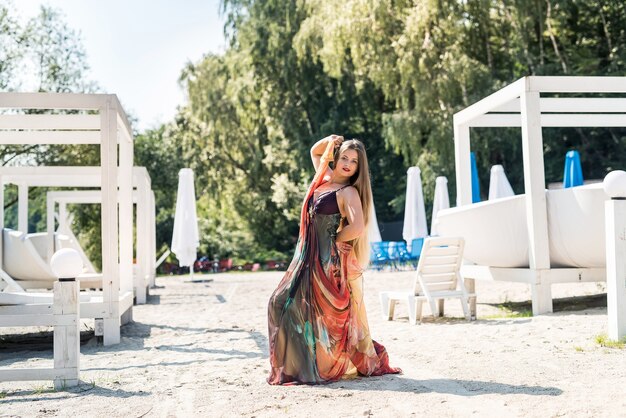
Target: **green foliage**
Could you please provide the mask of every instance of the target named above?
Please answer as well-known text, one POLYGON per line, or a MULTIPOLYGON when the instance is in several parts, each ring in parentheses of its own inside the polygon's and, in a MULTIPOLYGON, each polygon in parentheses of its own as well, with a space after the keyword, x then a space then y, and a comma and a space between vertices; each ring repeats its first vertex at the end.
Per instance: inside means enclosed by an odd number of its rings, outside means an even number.
POLYGON ((97 89, 96 84, 85 78, 89 68, 80 34, 65 23, 63 14, 57 9, 47 6, 41 6, 38 14, 21 25, 12 2, 8 0, 0 0, 0 90, 26 89, 47 92, 90 92, 97 89))
MULTIPOLYGON (((7 1, 0 1, 0 89, 5 90, 19 89, 46 92, 94 92, 98 87, 87 78, 88 67, 85 52, 79 34, 65 23, 64 17, 58 10, 48 7, 42 7, 37 15, 21 25, 11 2, 7 1)), ((56 145, 52 146, 44 146, 34 145, 18 146, 0 146, 0 160, 2 165, 97 165, 99 161, 99 147, 95 145, 69 146, 56 145)), ((79 231, 78 237, 85 250, 95 264, 100 265, 100 213, 98 205, 79 205, 69 208, 75 217, 74 231, 79 231)), ((41 231, 46 229, 46 189, 29 188, 29 231, 41 231)), ((5 192, 5 224, 9 227, 17 228, 17 188, 9 186, 5 192)), ((27 113, 42 113, 48 111, 30 110, 27 113)))
POLYGON ((3 91, 13 86, 15 80, 18 72, 19 64, 21 62, 24 52, 21 47, 22 40, 23 36, 18 22, 16 18, 12 13, 11 4, 4 1, 0 2, 0 45, 2 46, 0 49, 0 90, 3 91))
POLYGON ((155 196, 157 231, 157 246, 158 250, 164 243, 171 244, 178 177, 177 172, 185 166, 182 147, 176 136, 177 124, 175 123, 142 133, 135 137, 134 151, 135 165, 146 167, 151 179, 151 184, 155 196))
MULTIPOLYGON (((622 1, 534 0, 384 0, 370 1, 319 0, 299 1, 254 0, 224 0, 221 5, 226 19, 227 51, 221 55, 210 54, 183 69, 180 80, 189 100, 169 124, 136 135, 135 164, 148 167, 157 201, 157 247, 170 244, 178 169, 188 166, 194 170, 201 236, 201 254, 254 262, 291 253, 297 236, 301 199, 313 174, 308 148, 318 139, 332 133, 363 139, 367 148, 378 221, 394 221, 402 218, 407 167, 417 165, 421 169, 428 214, 432 201, 436 176, 448 176, 451 197, 455 195, 452 114, 524 75, 624 75, 626 68, 626 6, 622 1)), ((94 86, 85 79, 85 55, 77 34, 66 26, 59 12, 48 8, 22 27, 16 19, 10 2, 0 1, 0 89, 18 88, 23 60, 33 61, 39 89, 47 91, 89 91, 94 86)), ((608 171, 626 167, 626 129, 544 129, 545 170, 547 182, 561 181, 564 153, 573 147, 580 150, 585 178, 602 178, 608 171)), ((472 130, 472 150, 476 153, 482 192, 486 195, 491 164, 503 164, 516 193, 523 193, 522 160, 518 129, 477 129, 472 130)), ((3 147, 0 156, 3 165, 27 162, 43 164, 98 163, 97 147, 3 147)), ((99 236, 99 208, 84 205, 73 209, 83 239, 99 236)), ((43 221, 38 202, 32 206, 33 226, 43 221)), ((91 254, 99 253, 99 240, 86 244, 91 254)), ((9 190, 5 200, 10 205, 15 191, 9 190)), ((13 222, 12 207, 7 212, 7 222, 13 222)))
MULTIPOLYGON (((297 235, 301 199, 313 173, 308 152, 311 145, 321 137, 336 132, 349 137, 359 137, 368 145, 374 185, 380 185, 381 201, 388 201, 398 190, 396 178, 404 172, 401 157, 388 155, 380 138, 382 96, 370 81, 357 87, 351 69, 347 68, 341 80, 328 75, 321 64, 312 60, 301 60, 292 44, 305 14, 295 3, 269 2, 244 3, 228 1, 224 5, 229 17, 230 49, 222 56, 209 55, 198 63, 188 65, 181 78, 187 90, 189 103, 178 115, 185 120, 186 133, 181 137, 185 148, 192 150, 190 164, 198 177, 200 194, 199 210, 208 216, 202 221, 203 239, 209 253, 259 260, 267 250, 292 251, 297 235)), ((378 219, 393 216, 391 209, 382 204, 378 219)))
MULTIPOLYGON (((539 1, 535 0, 493 1, 480 0, 403 2, 393 1, 362 2, 333 0, 326 1, 316 0, 304 5, 307 15, 295 40, 295 46, 301 58, 321 62, 329 75, 343 78, 343 69, 352 67, 357 87, 369 81, 382 93, 388 106, 384 110, 381 134, 389 148, 430 174, 423 178, 427 204, 431 202, 436 175, 447 175, 450 181, 451 195, 455 194, 451 116, 457 111, 520 77, 527 75, 620 75, 624 73, 626 8, 622 2, 539 1)), ((612 168, 623 167, 626 159, 622 151, 626 142, 626 132, 622 129, 545 129, 546 177, 551 182, 561 180, 564 153, 573 146, 581 151, 586 178, 599 178, 612 168)), ((472 147, 476 153, 483 190, 487 190, 489 168, 494 164, 504 164, 516 192, 523 192, 519 129, 476 130, 473 135, 472 147)), ((399 195, 395 203, 400 208, 403 198, 399 195)))
POLYGON ((95 86, 88 83, 84 76, 88 69, 85 52, 79 34, 67 26, 63 20, 63 16, 58 10, 48 7, 42 6, 38 15, 27 23, 22 36, 24 46, 27 53, 35 65, 39 87, 39 91, 54 92, 84 92, 92 90, 95 86))
MULTIPOLYGON (((223 56, 208 55, 198 63, 187 65, 181 78, 190 100, 178 116, 185 120, 180 136, 198 178, 201 197, 203 240, 208 252, 244 257, 269 248, 287 251, 294 245, 301 196, 312 174, 307 149, 317 139, 333 132, 363 139, 368 147, 378 221, 398 220, 404 208, 405 171, 411 164, 421 167, 427 208, 431 206, 436 176, 448 176, 451 196, 455 195, 452 114, 522 76, 530 74, 618 74, 624 71, 625 6, 618 2, 559 2, 531 0, 407 1, 365 1, 319 0, 296 2, 224 0, 223 4, 229 47, 223 56)), ((586 178, 603 176, 610 168, 624 167, 625 132, 615 129, 554 129, 544 131, 547 181, 560 181, 564 153, 573 146, 581 151, 586 178)), ((478 160, 482 189, 486 195, 490 165, 503 163, 516 192, 523 192, 520 134, 515 129, 475 130, 472 145, 478 160)))

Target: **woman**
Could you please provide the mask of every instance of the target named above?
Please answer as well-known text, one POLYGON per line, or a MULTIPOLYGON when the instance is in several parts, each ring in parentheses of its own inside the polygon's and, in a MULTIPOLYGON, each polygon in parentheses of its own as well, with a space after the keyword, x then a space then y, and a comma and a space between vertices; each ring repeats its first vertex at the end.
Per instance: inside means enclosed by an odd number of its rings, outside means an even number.
POLYGON ((369 245, 367 235, 368 216, 372 200, 367 159, 363 144, 355 139, 344 142, 341 136, 332 135, 317 142, 310 151, 316 173, 303 203, 299 236, 296 252, 288 270, 270 299, 268 311, 271 372, 267 382, 271 384, 315 384, 337 381, 345 375, 359 374, 366 376, 399 373, 400 369, 390 367, 385 348, 371 339, 363 300, 362 285, 362 272, 369 260, 369 245))

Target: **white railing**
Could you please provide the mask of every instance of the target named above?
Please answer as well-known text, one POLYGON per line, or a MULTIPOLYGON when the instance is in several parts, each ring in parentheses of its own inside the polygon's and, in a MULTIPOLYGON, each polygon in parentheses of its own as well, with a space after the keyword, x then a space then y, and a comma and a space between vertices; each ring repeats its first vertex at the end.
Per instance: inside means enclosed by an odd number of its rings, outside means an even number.
POLYGON ((11 381, 30 381, 53 380, 55 389, 61 389, 78 385, 79 380, 80 334, 79 326, 80 320, 79 287, 78 282, 72 279, 63 279, 54 283, 53 308, 51 314, 24 315, 0 315, 0 326, 5 327, 34 326, 54 326, 53 348, 54 368, 0 368, 0 382, 11 381))

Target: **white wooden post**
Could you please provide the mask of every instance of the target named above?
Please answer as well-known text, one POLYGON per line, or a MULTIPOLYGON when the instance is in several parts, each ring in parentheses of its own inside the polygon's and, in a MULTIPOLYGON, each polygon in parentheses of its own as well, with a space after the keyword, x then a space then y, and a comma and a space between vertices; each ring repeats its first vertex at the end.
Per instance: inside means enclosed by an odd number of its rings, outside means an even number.
POLYGON ((80 361, 79 363, 80 351, 80 317, 79 292, 79 285, 75 279, 66 279, 60 278, 54 285, 54 294, 53 313, 55 317, 54 336, 54 369, 60 371, 60 376, 55 376, 54 381, 54 386, 56 390, 78 385, 79 381, 80 361))
POLYGON ((54 217, 55 209, 55 203, 50 194, 48 193, 46 198, 47 206, 47 214, 46 218, 47 224, 48 241, 47 258, 48 263, 50 262, 55 250, 55 242, 54 237, 55 227, 54 229, 55 223, 54 217))
POLYGON ((20 183, 18 186, 18 230, 26 234, 28 233, 28 185, 24 183, 20 183))
MULTIPOLYGON (((3 247, 4 229, 5 227, 4 222, 4 195, 5 189, 4 180, 2 176, 0 176, 0 255, 3 255, 3 247)), ((3 267, 3 256, 0 256, 0 272, 4 272, 3 267)), ((6 273, 2 276, 8 276, 6 273)), ((1 291, 2 286, 0 286, 1 291)))
POLYGON ((155 286, 156 270, 156 214, 155 197, 154 192, 150 189, 150 201, 149 205, 150 213, 149 221, 150 231, 150 249, 149 264, 150 284, 151 288, 155 286))
POLYGON ((62 223, 67 224, 69 220, 68 214, 67 211, 67 203, 65 202, 60 202, 59 205, 59 223, 62 223))
MULTIPOLYGON (((132 197, 133 187, 133 175, 132 171, 133 163, 133 146, 132 141, 123 134, 120 129, 117 134, 119 141, 119 174, 118 178, 119 198, 119 249, 120 271, 120 289, 124 292, 138 290, 133 278, 133 201, 132 197)), ((143 298, 145 301, 145 294, 143 298)))
POLYGON ((528 85, 521 95, 522 140, 525 196, 529 243, 529 260, 530 268, 534 275, 534 281, 531 285, 533 315, 552 312, 552 305, 551 286, 549 280, 549 272, 550 266, 547 215, 543 153, 542 128, 540 117, 540 96, 538 91, 529 91, 528 85))
POLYGON ((102 197, 101 220, 102 249, 103 301, 107 309, 107 317, 103 319, 103 342, 104 346, 120 343, 120 328, 121 322, 120 317, 119 296, 120 290, 118 254, 119 256, 118 237, 117 148, 117 120, 116 109, 113 104, 113 99, 109 97, 104 107, 100 108, 101 126, 101 189, 102 197))
POLYGON ((606 266, 607 280, 607 303, 608 325, 608 334, 609 338, 616 341, 626 337, 626 200, 615 198, 605 203, 606 225, 606 254, 607 262, 606 266))
POLYGON ((147 287, 149 283, 149 256, 150 258, 149 246, 151 242, 149 225, 150 217, 149 207, 148 207, 150 196, 150 186, 147 178, 142 175, 137 175, 137 204, 136 209, 137 217, 136 250, 137 256, 136 270, 137 268, 136 287, 136 300, 137 304, 141 304, 146 303, 147 297, 147 287))
MULTIPOLYGON (((456 207, 472 204, 472 189, 470 145, 470 126, 467 124, 462 124, 455 120, 454 125, 455 159, 456 189, 456 207)), ((475 289, 474 279, 467 278, 466 282, 470 289, 475 289)), ((471 311, 475 313, 475 298, 471 311)))
POLYGON ((472 189, 471 174, 470 151, 470 130, 469 125, 455 123, 454 128, 455 156, 456 186, 457 197, 456 204, 458 206, 468 205, 472 203, 472 189))

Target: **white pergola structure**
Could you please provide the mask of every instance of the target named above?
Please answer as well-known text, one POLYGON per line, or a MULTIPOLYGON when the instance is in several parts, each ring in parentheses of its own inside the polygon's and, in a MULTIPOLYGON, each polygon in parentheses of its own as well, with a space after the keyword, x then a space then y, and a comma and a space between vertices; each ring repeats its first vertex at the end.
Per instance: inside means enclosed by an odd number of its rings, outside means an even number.
MULTIPOLYGON (((150 177, 145 167, 133 167, 132 173, 133 201, 137 208, 136 227, 136 256, 137 262, 134 266, 134 290, 137 304, 147 303, 147 287, 154 284, 155 272, 155 253, 156 241, 154 195, 151 189, 150 177)), ((3 184, 18 184, 21 191, 18 195, 18 223, 20 231, 26 232, 28 208, 28 191, 30 187, 81 187, 100 188, 99 167, 6 167, 0 168, 0 178, 3 184)), ((55 225, 55 210, 58 203, 59 225, 67 219, 67 204, 101 204, 101 190, 58 190, 47 192, 47 231, 48 235, 47 258, 48 263, 56 250, 54 237, 55 225)), ((89 262, 83 252, 84 261, 89 262)), ((78 248, 79 254, 83 250, 78 248)))
MULTIPOLYGON (((147 289, 154 284, 156 273, 156 231, 154 194, 150 187, 150 178, 147 171, 144 167, 133 167, 133 202, 136 206, 136 241, 135 245, 136 263, 134 263, 134 284, 136 304, 145 304, 147 297, 147 289)), ((67 218, 67 204, 101 204, 101 193, 97 190, 70 190, 66 191, 47 191, 47 230, 50 241, 49 246, 49 257, 52 256, 54 224, 54 217, 56 206, 58 205, 59 222, 65 222, 67 218)))
MULTIPOLYGON (((31 145, 62 144, 66 145, 93 144, 100 146, 100 165, 97 169, 102 203, 101 220, 102 262, 102 303, 92 307, 91 317, 102 318, 104 345, 117 344, 120 340, 121 315, 132 308, 133 220, 132 183, 133 151, 133 140, 131 127, 117 96, 108 94, 33 93, 3 93, 0 96, 0 132, 0 145, 31 145), (41 109, 51 111, 47 114, 21 114, 26 109, 41 109)), ((3 315, 28 314, 32 316, 50 309, 44 305, 0 306, 0 323, 3 315)), ((48 169, 47 178, 54 174, 54 167, 22 167, 25 172, 32 170, 44 175, 48 169)), ((4 213, 0 210, 0 226, 4 226, 4 213)), ((4 205, 2 192, 0 194, 0 208, 4 205)), ((86 316, 81 309, 81 317, 86 316)))
POLYGON ((459 112, 454 115, 454 130, 457 192, 457 206, 472 205, 472 195, 470 157, 470 130, 474 127, 520 127, 522 140, 526 219, 529 243, 529 268, 498 268, 487 266, 464 266, 463 272, 467 278, 524 282, 531 284, 533 313, 538 314, 552 312, 551 284, 565 282, 604 281, 606 272, 601 268, 551 268, 550 262, 542 132, 542 128, 555 127, 626 127, 626 77, 562 77, 530 76, 519 80, 459 112), (621 93, 625 97, 592 97, 596 94, 621 93), (589 97, 572 97, 584 95, 589 97))

